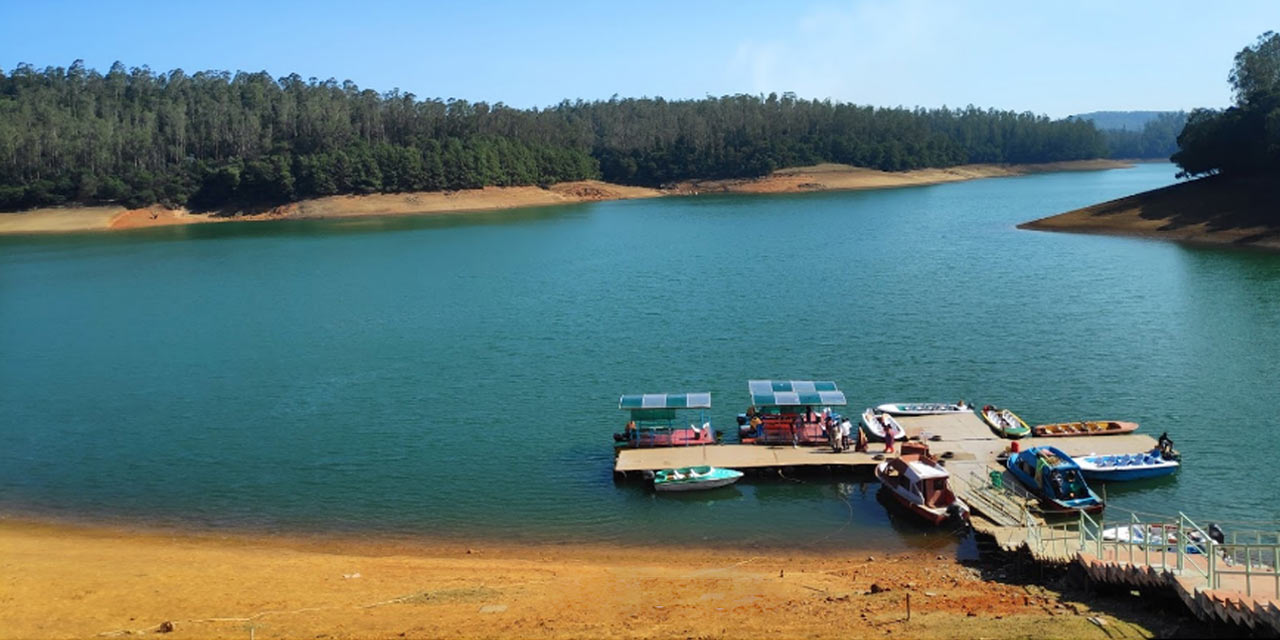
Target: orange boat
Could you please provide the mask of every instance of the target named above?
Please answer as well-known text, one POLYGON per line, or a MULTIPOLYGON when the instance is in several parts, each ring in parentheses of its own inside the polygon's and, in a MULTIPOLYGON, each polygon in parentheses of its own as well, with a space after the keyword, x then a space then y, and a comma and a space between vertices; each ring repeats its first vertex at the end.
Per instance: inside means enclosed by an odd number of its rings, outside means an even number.
POLYGON ((1121 434, 1133 432, 1139 427, 1138 423, 1123 421, 1093 421, 1058 423, 1038 425, 1032 428, 1033 436, 1046 437, 1091 436, 1121 434))

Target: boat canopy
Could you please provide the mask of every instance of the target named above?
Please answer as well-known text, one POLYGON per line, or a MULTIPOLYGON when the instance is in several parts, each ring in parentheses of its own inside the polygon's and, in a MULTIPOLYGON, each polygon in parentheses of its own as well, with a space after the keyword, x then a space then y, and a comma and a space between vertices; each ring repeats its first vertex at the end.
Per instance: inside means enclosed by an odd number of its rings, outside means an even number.
POLYGON ((792 381, 752 380, 748 383, 753 406, 842 406, 847 404, 845 394, 838 389, 835 383, 830 381, 792 381))
POLYGON ((913 476, 916 481, 928 479, 941 478, 948 478, 949 474, 943 469, 916 461, 911 461, 907 463, 908 476, 913 476))
POLYGON ((668 420, 675 416, 677 408, 712 408, 712 393, 639 393, 618 398, 618 408, 629 411, 639 420, 668 420))

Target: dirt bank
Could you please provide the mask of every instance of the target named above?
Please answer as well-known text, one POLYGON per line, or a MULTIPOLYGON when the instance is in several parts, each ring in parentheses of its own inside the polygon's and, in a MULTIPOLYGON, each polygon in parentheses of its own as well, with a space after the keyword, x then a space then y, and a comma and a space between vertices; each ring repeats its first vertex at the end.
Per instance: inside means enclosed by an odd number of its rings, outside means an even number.
POLYGON ((681 182, 673 190, 682 193, 727 192, 756 193, 777 193, 817 191, 872 189, 919 186, 994 177, 1005 177, 1061 171, 1099 170, 1131 167, 1133 163, 1100 159, 1040 164, 1010 165, 981 164, 965 165, 941 169, 924 169, 900 172, 889 172, 838 164, 825 164, 779 170, 763 178, 681 182))
POLYGON ((1018 227, 1024 229, 1138 236, 1199 244, 1225 245, 1280 250, 1280 183, 1272 179, 1215 176, 1177 184, 1025 223, 1018 227))
POLYGON ((0 234, 55 233, 117 230, 166 225, 294 218, 431 214, 541 206, 608 200, 694 194, 708 192, 777 193, 829 190, 869 189, 916 186, 982 178, 1022 175, 1040 172, 1120 168, 1132 165, 1107 159, 1032 165, 969 165, 944 169, 927 169, 903 172, 888 172, 831 164, 785 169, 759 179, 684 182, 663 190, 585 181, 556 184, 549 187, 490 187, 472 190, 326 197, 288 204, 269 211, 231 215, 212 215, 156 206, 131 210, 120 207, 55 207, 15 213, 0 213, 0 234))
POLYGON ((833 547, 830 554, 767 552, 753 554, 671 546, 649 549, 602 546, 460 546, 455 543, 287 538, 141 532, 12 521, 0 521, 0 610, 4 611, 0 638, 110 637, 171 630, 171 638, 249 637, 251 627, 256 638, 560 637, 867 637, 1147 637, 1178 621, 1161 622, 1158 609, 1139 619, 1112 607, 1104 613, 1045 588, 1004 584, 947 557, 921 552, 872 558, 833 547))
POLYGON ((593 201, 651 197, 662 195, 661 190, 610 184, 597 181, 581 181, 553 185, 546 189, 538 187, 490 187, 472 190, 328 197, 291 203, 263 212, 216 215, 155 206, 131 210, 120 207, 59 207, 4 214, 0 213, 0 234, 45 233, 116 230, 168 225, 294 218, 340 217, 413 214, 431 214, 555 205, 593 201))

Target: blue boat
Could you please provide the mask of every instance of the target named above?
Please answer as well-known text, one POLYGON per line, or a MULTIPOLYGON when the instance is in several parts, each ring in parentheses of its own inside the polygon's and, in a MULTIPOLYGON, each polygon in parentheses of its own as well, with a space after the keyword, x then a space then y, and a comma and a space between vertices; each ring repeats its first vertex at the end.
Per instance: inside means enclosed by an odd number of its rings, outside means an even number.
POLYGON ((674 492, 711 489, 729 485, 735 483, 742 477, 744 473, 731 469, 727 469, 708 466, 698 466, 681 468, 659 470, 654 474, 653 486, 656 491, 663 492, 674 492))
POLYGON ((1101 511, 1105 504, 1088 486, 1078 464, 1069 456, 1057 448, 1048 445, 1027 449, 1009 457, 1007 466, 1011 474, 1040 500, 1042 509, 1047 512, 1060 513, 1101 511))
POLYGON ((1086 479, 1108 482, 1127 481, 1158 477, 1168 475, 1177 471, 1180 465, 1179 460, 1166 458, 1159 447, 1147 452, 1133 454, 1093 455, 1077 458, 1076 461, 1086 479))

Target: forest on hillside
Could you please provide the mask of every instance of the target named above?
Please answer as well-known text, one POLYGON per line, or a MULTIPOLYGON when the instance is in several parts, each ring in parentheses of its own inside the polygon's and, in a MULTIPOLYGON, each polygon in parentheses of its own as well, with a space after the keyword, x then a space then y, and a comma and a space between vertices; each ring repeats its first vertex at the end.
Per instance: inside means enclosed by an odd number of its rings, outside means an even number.
POLYGON ((540 185, 591 178, 650 187, 685 179, 756 177, 784 167, 830 161, 891 171, 976 163, 1038 163, 1107 156, 1106 138, 1090 122, 971 107, 962 109, 884 108, 775 95, 738 95, 674 101, 652 98, 565 102, 545 109, 517 109, 501 104, 420 98, 397 90, 381 93, 346 82, 242 72, 155 73, 145 66, 127 69, 118 62, 104 74, 76 63, 38 70, 25 63, 0 76, 0 211, 68 203, 187 206, 200 210, 248 209, 326 195, 463 189, 492 185, 540 185))
POLYGON ((1276 179, 1280 173, 1280 34, 1268 31, 1260 36, 1255 43, 1237 53, 1228 79, 1233 89, 1234 105, 1226 109, 1195 109, 1189 116, 1186 126, 1178 139, 1179 150, 1171 158, 1182 170, 1180 175, 1190 177, 1222 174, 1276 179))
POLYGON ((1177 149, 1177 138, 1184 128, 1188 116, 1187 112, 1163 112, 1143 124, 1138 130, 1102 128, 1108 151, 1108 157, 1122 159, 1134 158, 1149 159, 1155 158, 1168 159, 1177 149))

